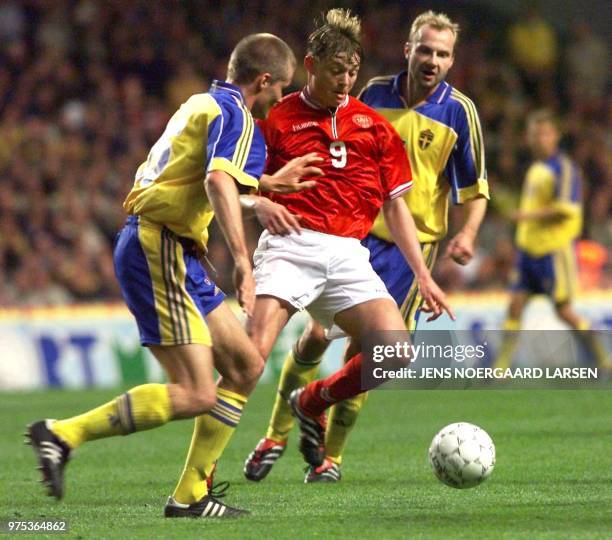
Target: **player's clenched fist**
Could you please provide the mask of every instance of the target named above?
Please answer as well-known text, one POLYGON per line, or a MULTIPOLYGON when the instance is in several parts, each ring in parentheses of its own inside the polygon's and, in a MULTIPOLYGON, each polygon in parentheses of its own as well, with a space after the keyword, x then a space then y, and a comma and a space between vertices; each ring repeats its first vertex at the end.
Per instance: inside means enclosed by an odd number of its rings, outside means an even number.
POLYGON ((474 240, 465 233, 459 232, 448 244, 445 255, 452 258, 457 264, 466 265, 471 260, 474 254, 474 240))

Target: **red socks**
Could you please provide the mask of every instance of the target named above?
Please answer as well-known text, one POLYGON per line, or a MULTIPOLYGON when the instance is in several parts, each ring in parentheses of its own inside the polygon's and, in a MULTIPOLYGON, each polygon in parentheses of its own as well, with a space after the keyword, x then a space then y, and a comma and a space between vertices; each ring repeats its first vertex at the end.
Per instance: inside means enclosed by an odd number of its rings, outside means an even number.
POLYGON ((306 386, 300 397, 299 405, 308 416, 316 417, 322 414, 326 409, 334 404, 359 394, 363 392, 361 381, 361 370, 363 359, 362 354, 359 353, 353 357, 338 371, 325 379, 312 382, 306 386))

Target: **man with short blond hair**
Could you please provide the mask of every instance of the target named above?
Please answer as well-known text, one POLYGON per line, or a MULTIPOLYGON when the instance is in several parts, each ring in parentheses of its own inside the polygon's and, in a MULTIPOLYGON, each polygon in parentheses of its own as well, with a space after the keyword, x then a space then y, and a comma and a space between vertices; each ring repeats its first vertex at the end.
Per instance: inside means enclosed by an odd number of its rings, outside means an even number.
POLYGON ((415 43, 419 40, 420 36, 419 32, 423 27, 428 26, 437 31, 443 31, 447 30, 451 32, 454 38, 453 47, 457 45, 460 29, 459 24, 455 23, 444 13, 437 13, 431 10, 430 10, 421 14, 415 18, 411 26, 408 41, 410 43, 415 43))
MULTIPOLYGON (((209 92, 192 95, 175 113, 137 171, 133 187, 123 204, 129 218, 117 239, 114 255, 115 271, 127 304, 136 320, 142 345, 147 346, 166 372, 168 383, 142 384, 131 389, 111 401, 83 414, 60 420, 41 420, 29 425, 26 434, 35 451, 48 493, 59 499, 64 494, 64 470, 72 451, 89 441, 151 429, 173 420, 196 417, 194 431, 183 474, 164 508, 165 517, 229 517, 246 513, 219 501, 209 489, 215 464, 235 431, 244 406, 262 370, 264 362, 226 303, 224 293, 210 280, 198 257, 207 247, 209 222, 216 216, 235 263, 234 279, 239 305, 250 314, 254 300, 254 281, 243 229, 239 191, 279 184, 279 178, 290 185, 302 174, 317 174, 301 157, 287 165, 275 178, 262 178, 266 151, 264 140, 249 111, 255 100, 277 101, 293 76, 296 60, 287 44, 272 34, 254 34, 242 40, 231 55, 227 81, 214 81, 209 92), (215 384, 214 369, 223 376, 215 384)), ((287 229, 298 225, 296 217, 266 199, 254 202, 251 194, 250 205, 289 220, 287 229)))

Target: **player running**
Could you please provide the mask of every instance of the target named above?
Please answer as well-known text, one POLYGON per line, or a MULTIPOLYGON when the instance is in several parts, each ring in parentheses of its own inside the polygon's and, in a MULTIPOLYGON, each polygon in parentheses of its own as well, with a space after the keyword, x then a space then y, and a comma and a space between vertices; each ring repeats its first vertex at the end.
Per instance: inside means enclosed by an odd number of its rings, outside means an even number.
MULTIPOLYGON (((158 427, 172 420, 195 417, 195 428, 184 471, 163 512, 166 517, 215 517, 239 515, 246 512, 224 504, 211 492, 209 482, 215 465, 238 424, 244 406, 262 370, 263 360, 224 301, 225 295, 211 282, 199 260, 198 253, 206 250, 209 223, 215 215, 235 262, 234 281, 240 305, 250 315, 254 301, 254 281, 243 229, 238 189, 256 189, 265 163, 265 142, 249 111, 255 100, 277 101, 293 76, 296 58, 285 42, 270 34, 254 34, 243 39, 231 53, 226 82, 214 81, 209 92, 192 96, 177 110, 137 173, 134 185, 123 205, 130 217, 118 237, 114 253, 115 270, 125 299, 138 324, 142 344, 148 347, 167 373, 169 384, 140 384, 106 404, 78 416, 62 420, 41 420, 30 425, 26 434, 35 451, 49 494, 61 499, 64 492, 64 470, 72 451, 88 441, 158 427), (223 377, 216 384, 212 374, 215 367, 223 377)), ((321 171, 308 165, 314 160, 308 157, 293 161, 274 178, 262 178, 262 186, 301 189, 299 179, 303 174, 313 176, 321 171)), ((268 200, 248 201, 260 215, 275 216, 284 223, 282 233, 299 226, 296 217, 268 200)))
MULTIPOLYGON (((280 331, 296 311, 305 309, 325 328, 337 325, 359 343, 363 335, 386 330, 405 331, 404 322, 395 302, 369 263, 370 251, 359 242, 370 229, 381 207, 391 235, 401 253, 413 270, 422 294, 434 311, 434 318, 449 310, 443 294, 432 279, 418 243, 414 222, 401 196, 412 186, 410 169, 403 143, 389 122, 369 107, 348 95, 356 79, 362 55, 359 38, 360 22, 347 11, 336 9, 328 12, 323 23, 309 36, 304 64, 308 74, 308 82, 303 91, 289 95, 272 108, 264 125, 264 133, 269 151, 268 169, 273 172, 306 148, 327 159, 320 165, 324 173, 313 190, 291 195, 271 194, 271 199, 282 204, 291 212, 301 216, 302 233, 280 237, 263 232, 254 256, 257 298, 253 315, 247 326, 250 335, 263 357, 267 358, 280 331)), ((309 434, 302 437, 302 451, 318 453, 324 431, 321 418, 311 424, 309 434)))
MULTIPOLYGON (((550 111, 540 110, 532 113, 527 120, 527 142, 535 160, 528 169, 525 177, 519 210, 511 217, 517 222, 516 239, 517 253, 516 266, 511 283, 512 291, 507 317, 503 327, 506 333, 494 366, 505 369, 512 366, 512 358, 516 347, 521 316, 526 305, 533 295, 540 294, 547 295, 553 303, 558 317, 575 330, 589 330, 591 324, 575 312, 571 304, 578 280, 576 269, 574 241, 581 235, 583 218, 581 173, 575 163, 565 154, 559 151, 560 133, 555 119, 550 111)), ((580 332, 580 336, 601 369, 609 369, 605 349, 589 332, 580 332)))
MULTIPOLYGON (((473 257, 475 240, 486 210, 488 191, 482 135, 477 112, 472 101, 444 80, 453 63, 459 27, 445 15, 428 11, 414 19, 404 51, 408 63, 407 70, 396 75, 372 79, 361 92, 360 99, 390 121, 405 143, 415 182, 413 188, 402 196, 416 224, 418 238, 428 269, 434 268, 439 242, 446 236, 449 192, 454 203, 463 205, 465 216, 462 228, 448 244, 446 254, 460 264, 466 264, 473 257)), ((291 411, 286 401, 292 391, 315 379, 323 353, 329 344, 326 334, 318 323, 312 321, 287 356, 280 379, 278 393, 266 435, 247 458, 244 471, 247 478, 257 481, 265 477, 284 450, 293 422, 291 411)), ((370 251, 370 261, 398 306, 408 329, 414 331, 423 301, 418 280, 391 236, 381 212, 363 243, 370 251)), ((339 480, 343 448, 367 395, 360 393, 352 398, 332 407, 325 439, 326 459, 320 467, 310 467, 306 475, 306 482, 339 480)), ((358 353, 358 345, 353 341, 346 350, 345 361, 358 353)))

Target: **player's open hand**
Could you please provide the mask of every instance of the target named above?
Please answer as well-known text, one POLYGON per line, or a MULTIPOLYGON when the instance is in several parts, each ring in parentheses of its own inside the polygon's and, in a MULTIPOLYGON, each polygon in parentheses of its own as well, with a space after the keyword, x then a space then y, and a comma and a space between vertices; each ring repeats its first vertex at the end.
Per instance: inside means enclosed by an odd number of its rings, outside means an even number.
POLYGON ((251 262, 245 257, 235 261, 233 279, 237 300, 243 311, 248 317, 252 316, 255 300, 255 280, 253 275, 251 262))
POLYGON ((424 304, 421 311, 432 314, 427 318, 427 322, 435 320, 444 312, 448 314, 452 320, 457 320, 447 300, 445 294, 434 281, 430 274, 426 274, 418 279, 418 284, 421 295, 424 300, 424 304))
POLYGON ((323 171, 315 165, 325 160, 314 152, 292 159, 287 163, 272 176, 266 175, 262 176, 260 183, 260 190, 279 193, 292 193, 314 188, 317 183, 315 180, 304 180, 304 178, 310 178, 323 175, 323 171))
POLYGON ((445 252, 445 257, 450 257, 457 263, 461 265, 465 265, 474 257, 474 240, 471 236, 464 232, 460 232, 450 240, 445 252))
POLYGON ((283 206, 264 197, 260 197, 257 201, 254 207, 255 213, 260 224, 272 234, 286 235, 292 232, 301 233, 301 228, 299 222, 300 216, 291 213, 283 206))

